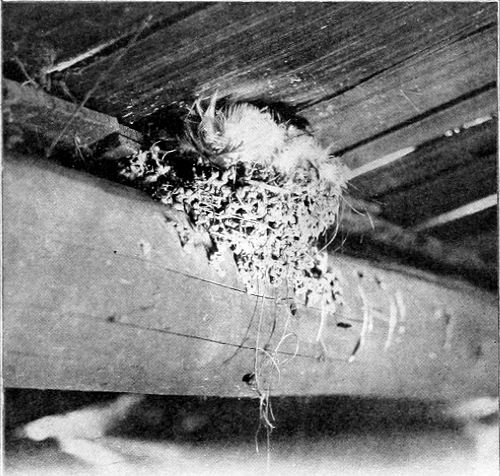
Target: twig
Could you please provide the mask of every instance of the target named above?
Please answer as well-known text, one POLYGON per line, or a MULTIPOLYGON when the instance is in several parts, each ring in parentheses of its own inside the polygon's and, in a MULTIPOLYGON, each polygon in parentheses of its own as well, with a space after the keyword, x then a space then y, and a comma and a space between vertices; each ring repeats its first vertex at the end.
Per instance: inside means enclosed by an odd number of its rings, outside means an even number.
POLYGON ((121 60, 129 49, 134 45, 140 35, 148 26, 153 17, 152 15, 149 15, 138 30, 129 43, 113 61, 109 67, 102 72, 93 86, 86 94, 84 98, 70 117, 63 129, 53 141, 48 149, 46 153, 46 158, 50 157, 55 147, 67 131, 74 119, 83 108, 92 95, 96 91, 99 86, 114 68, 121 60))
POLYGON ((22 84, 28 84, 30 83, 36 86, 38 86, 37 82, 29 75, 24 64, 17 55, 14 55, 13 58, 16 63, 25 77, 26 77, 26 81, 22 84))

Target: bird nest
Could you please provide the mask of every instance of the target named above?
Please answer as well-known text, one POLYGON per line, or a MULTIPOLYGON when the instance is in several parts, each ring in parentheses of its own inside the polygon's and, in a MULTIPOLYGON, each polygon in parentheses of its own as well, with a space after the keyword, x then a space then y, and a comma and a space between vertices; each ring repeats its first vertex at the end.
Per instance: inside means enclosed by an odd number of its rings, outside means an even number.
POLYGON ((312 303, 333 311, 341 293, 335 274, 329 266, 326 254, 317 248, 318 240, 334 233, 338 222, 339 202, 345 182, 345 171, 338 161, 309 134, 289 124, 282 122, 270 112, 247 104, 236 104, 221 110, 216 109, 214 96, 205 110, 198 101, 186 116, 184 135, 173 150, 162 150, 161 143, 154 143, 149 149, 134 155, 121 173, 127 178, 147 186, 155 198, 187 213, 192 230, 178 228, 182 244, 188 241, 193 229, 208 235, 210 244, 207 248, 210 261, 220 269, 221 250, 230 248, 242 280, 248 292, 255 293, 267 286, 277 288, 285 286, 294 293, 296 299, 306 305, 312 303))

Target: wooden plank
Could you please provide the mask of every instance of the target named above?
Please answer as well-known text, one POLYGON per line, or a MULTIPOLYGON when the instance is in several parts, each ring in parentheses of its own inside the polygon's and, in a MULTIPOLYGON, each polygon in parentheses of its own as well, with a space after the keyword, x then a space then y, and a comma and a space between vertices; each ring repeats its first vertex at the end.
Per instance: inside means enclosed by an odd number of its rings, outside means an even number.
MULTIPOLYGON (((468 216, 462 218, 428 230, 429 234, 443 240, 448 241, 460 242, 462 238, 471 245, 474 239, 478 239, 478 241, 488 241, 477 238, 482 235, 493 237, 498 234, 498 207, 494 208, 490 208, 476 214, 468 216)), ((491 243, 494 248, 498 248, 498 239, 492 239, 491 243)))
POLYGON ((410 146, 412 147, 407 147, 388 154, 381 157, 368 162, 363 165, 350 170, 348 173, 349 180, 355 179, 355 178, 386 166, 398 161, 416 150, 416 147, 410 146))
POLYGON ((495 83, 497 72, 496 64, 497 50, 497 30, 495 26, 468 37, 445 45, 428 45, 428 49, 384 71, 345 93, 306 109, 302 113, 310 122, 319 138, 327 144, 332 144, 332 151, 340 151, 362 143, 406 121, 414 121, 420 119, 426 112, 486 86, 495 83))
POLYGON ((376 169, 382 162, 385 166, 388 161, 384 161, 383 158, 392 155, 397 161, 404 155, 397 152, 410 148, 416 148, 424 143, 442 136, 449 131, 459 130, 473 121, 480 119, 485 120, 490 119, 497 113, 497 89, 494 87, 470 98, 459 101, 441 109, 415 122, 407 124, 398 125, 395 130, 388 133, 383 133, 380 137, 369 140, 366 144, 358 146, 342 155, 342 161, 352 169, 355 176, 376 169))
MULTIPOLYGON (((190 101, 198 94, 211 94, 217 88, 221 96, 230 95, 246 99, 264 98, 268 100, 283 101, 297 106, 319 102, 354 87, 368 78, 426 51, 430 46, 439 47, 455 41, 496 22, 496 11, 493 5, 411 4, 306 3, 295 2, 274 4, 218 4, 174 24, 138 42, 127 54, 127 60, 121 64, 119 74, 115 74, 95 93, 93 106, 131 124, 174 101, 190 101)), ((68 84, 75 95, 80 97, 91 88, 100 72, 114 60, 111 56, 76 72, 69 71, 68 84)))
POLYGON ((491 155, 487 157, 478 157, 475 163, 447 171, 432 178, 407 188, 402 188, 397 191, 378 196, 377 201, 382 205, 384 217, 390 221, 399 224, 404 227, 413 227, 421 222, 491 194, 496 194, 498 186, 497 179, 498 164, 496 155, 491 155))
POLYGON ((498 206, 462 218, 428 230, 427 233, 437 238, 442 241, 452 243, 462 247, 477 250, 478 255, 487 263, 492 263, 498 266, 498 206))
POLYGON ((138 3, 119 3, 107 2, 90 4, 77 2, 73 3, 13 3, 2 5, 4 60, 8 60, 16 53, 30 71, 40 60, 37 56, 42 45, 53 48, 54 52, 53 64, 47 64, 48 72, 57 71, 97 54, 134 34, 141 23, 149 14, 153 15, 154 21, 151 28, 155 28, 157 24, 167 25, 169 21, 175 21, 182 17, 210 5, 197 2, 184 2, 150 3, 146 5, 138 3))
POLYGON ((4 78, 3 85, 3 119, 5 144, 7 148, 24 148, 44 154, 58 137, 59 139, 54 151, 74 152, 77 146, 85 147, 96 143, 96 149, 103 149, 99 155, 112 154, 115 159, 129 154, 138 149, 142 139, 140 135, 129 128, 118 124, 117 119, 84 107, 75 115, 77 105, 52 96, 39 89, 23 85, 4 78), (59 135, 70 122, 65 134, 59 135))
POLYGON ((390 192, 407 188, 412 185, 422 183, 441 173, 465 166, 472 166, 479 158, 492 156, 497 153, 498 124, 496 118, 477 126, 469 128, 451 136, 445 136, 425 144, 404 157, 385 166, 354 178, 350 182, 350 188, 353 193, 365 198, 376 198, 390 192))
POLYGON ((123 125, 119 125, 118 131, 107 136, 96 143, 92 144, 91 149, 94 160, 98 160, 118 164, 120 160, 125 158, 139 151, 143 145, 143 135, 123 125))
POLYGON ((343 210, 340 227, 341 233, 347 235, 340 246, 353 251, 353 246, 356 239, 361 242, 366 250, 355 253, 362 256, 381 255, 385 257, 398 257, 399 261, 447 274, 463 275, 476 282, 491 288, 496 288, 497 271, 496 262, 485 261, 480 255, 479 251, 469 245, 463 246, 455 242, 448 243, 427 235, 413 232, 372 213, 361 214, 347 206, 343 210))
POLYGON ((416 225, 413 229, 416 232, 437 227, 481 212, 489 208, 496 207, 498 204, 498 194, 496 193, 474 201, 467 203, 464 205, 442 214, 431 218, 423 222, 416 225))
MULTIPOLYGON (((242 376, 253 370, 256 341, 255 329, 260 319, 251 320, 257 298, 243 293, 229 261, 225 279, 219 278, 196 248, 189 253, 179 245, 172 224, 165 220, 165 209, 138 192, 38 158, 7 154, 4 163, 4 368, 4 385, 11 387, 122 391, 149 393, 233 396, 256 395, 242 380, 242 376), (243 348, 233 356, 249 328, 248 336, 243 348)), ((298 336, 298 355, 276 354, 282 378, 274 376, 272 394, 347 394, 447 398, 489 394, 497 390, 497 349, 496 296, 464 284, 440 279, 419 279, 400 271, 386 270, 368 263, 332 255, 332 264, 337 267, 346 293, 344 306, 325 324, 324 337, 329 357, 322 362, 315 360, 314 345, 319 322, 319 309, 299 310, 299 318, 291 318, 287 304, 264 301, 261 343, 276 322, 276 337, 269 341, 272 350, 286 326, 298 336), (351 364, 348 360, 358 340, 363 322, 363 305, 375 313, 373 330, 351 364), (391 298, 402 304, 394 335, 389 339, 391 298)), ((283 344, 282 350, 295 349, 295 341, 283 344)))
MULTIPOLYGON (((499 238, 498 231, 498 222, 497 218, 498 214, 498 209, 492 210, 492 212, 495 212, 496 217, 488 222, 491 228, 484 227, 481 232, 468 235, 461 235, 454 241, 460 244, 462 246, 477 249, 480 257, 486 262, 498 263, 499 258, 498 247, 499 238)), ((444 230, 442 230, 440 234, 441 236, 445 235, 444 230)), ((450 236, 451 232, 447 235, 450 236)))

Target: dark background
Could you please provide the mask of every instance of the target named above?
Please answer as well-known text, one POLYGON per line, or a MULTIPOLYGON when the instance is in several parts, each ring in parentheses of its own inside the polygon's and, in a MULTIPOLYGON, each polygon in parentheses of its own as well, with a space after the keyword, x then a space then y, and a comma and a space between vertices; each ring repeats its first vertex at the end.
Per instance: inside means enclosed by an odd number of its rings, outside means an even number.
MULTIPOLYGON (((271 399, 276 428, 270 435, 270 474, 376 474, 433 474, 434 470, 446 474, 461 474, 459 470, 467 470, 474 457, 474 441, 464 433, 462 425, 445 416, 443 404, 438 402, 339 397, 292 397, 271 399)), ((232 399, 211 397, 147 396, 131 413, 110 432, 110 439, 117 438, 126 453, 128 445, 147 448, 151 442, 165 448, 165 452, 174 451, 168 470, 172 474, 202 474, 206 471, 215 474, 247 474, 266 471, 266 432, 262 428, 257 438, 260 451, 256 451, 255 442, 259 424, 259 407, 257 399, 232 399)), ((42 390, 6 389, 5 394, 5 462, 6 474, 48 474, 64 471, 71 473, 92 474, 89 466, 61 452, 55 440, 36 442, 16 437, 15 430, 26 423, 46 415, 66 412, 92 404, 112 401, 117 395, 112 393, 42 390)), ((148 465, 147 454, 134 464, 148 465)), ((155 468, 161 475, 167 468, 155 468)))

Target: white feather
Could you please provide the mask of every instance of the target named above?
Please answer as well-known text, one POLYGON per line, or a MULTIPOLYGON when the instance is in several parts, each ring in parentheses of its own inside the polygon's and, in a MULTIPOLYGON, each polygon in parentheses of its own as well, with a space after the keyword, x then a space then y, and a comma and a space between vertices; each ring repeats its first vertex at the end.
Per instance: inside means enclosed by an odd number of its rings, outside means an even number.
POLYGON ((250 164, 273 165, 279 172, 290 174, 296 169, 315 170, 322 180, 342 187, 345 181, 345 170, 336 159, 330 156, 328 149, 321 146, 314 137, 292 126, 282 123, 278 123, 269 112, 245 103, 233 105, 224 111, 216 111, 213 97, 209 106, 205 112, 197 110, 201 117, 200 133, 207 146, 213 151, 215 155, 220 154, 215 162, 227 166, 240 162, 250 164))

